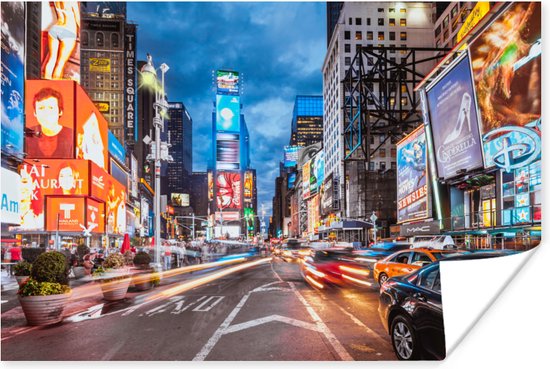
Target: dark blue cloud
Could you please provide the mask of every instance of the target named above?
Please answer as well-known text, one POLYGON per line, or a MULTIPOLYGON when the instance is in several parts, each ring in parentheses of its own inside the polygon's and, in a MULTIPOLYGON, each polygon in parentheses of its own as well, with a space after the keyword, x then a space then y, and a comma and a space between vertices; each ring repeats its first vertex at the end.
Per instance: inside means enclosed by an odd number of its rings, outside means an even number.
POLYGON ((294 99, 297 94, 322 94, 322 78, 321 69, 326 49, 325 3, 226 3, 166 2, 154 3, 130 2, 128 6, 128 19, 138 24, 137 48, 139 60, 144 60, 147 52, 151 53, 157 66, 164 62, 171 66, 167 76, 167 92, 170 100, 184 102, 194 120, 194 171, 205 170, 207 157, 210 151, 212 102, 214 95, 211 71, 222 68, 230 68, 242 72, 244 82, 243 109, 250 133, 252 167, 257 169, 259 205, 264 204, 266 211, 270 213, 275 179, 283 153, 282 148, 289 140, 294 99))

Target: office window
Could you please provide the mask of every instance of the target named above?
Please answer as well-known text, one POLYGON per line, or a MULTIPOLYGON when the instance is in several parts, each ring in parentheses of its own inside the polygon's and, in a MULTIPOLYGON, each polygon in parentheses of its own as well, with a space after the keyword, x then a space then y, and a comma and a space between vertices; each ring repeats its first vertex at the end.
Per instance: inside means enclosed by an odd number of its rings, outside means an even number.
POLYGON ((449 22, 449 16, 447 15, 444 19, 443 23, 443 27, 445 30, 448 26, 449 22))
POLYGON ((380 41, 384 41, 385 35, 384 37, 384 32, 378 32, 378 40, 380 41))
POLYGON ((349 57, 345 57, 345 65, 348 66, 351 64, 351 58, 349 57))
POLYGON ((119 48, 119 38, 118 34, 114 33, 112 33, 111 36, 111 47, 119 48))
POLYGON ((360 18, 356 18, 356 25, 362 25, 362 19, 360 18))
POLYGON ((400 12, 402 13, 406 13, 407 9, 406 11, 406 8, 400 8, 400 12))
POLYGON ((395 8, 389 8, 389 13, 395 13, 395 8))
POLYGON ((350 52, 350 44, 345 44, 345 52, 350 52))
POLYGON ((352 20, 351 16, 348 20, 348 24, 351 25, 352 25, 352 20))
POLYGON ((407 105, 408 103, 408 98, 406 97, 402 97, 401 100, 401 104, 403 105, 407 105))
POLYGON ((395 106, 395 99, 394 97, 390 97, 389 102, 390 106, 393 107, 395 106))
POLYGON ((378 8, 378 12, 381 13, 385 12, 384 11, 384 8, 378 8))
POLYGON ((367 40, 373 40, 373 33, 372 31, 368 31, 367 34, 367 40))
POLYGON ((437 38, 437 37, 441 32, 441 25, 438 25, 435 30, 434 33, 435 38, 437 38))
POLYGON ((371 18, 366 18, 367 26, 370 26, 371 24, 371 18))
MULTIPOLYGON (((395 45, 391 45, 389 46, 390 50, 389 52, 393 54, 395 53, 395 45)), ((390 38, 391 40, 391 35, 390 38)))
POLYGON ((407 39, 407 33, 405 32, 400 32, 400 40, 402 41, 406 41, 407 39))
POLYGON ((369 171, 374 171, 375 169, 375 163, 373 162, 369 162, 369 171))
POLYGON ((378 18, 378 26, 384 26, 384 18, 378 18))
POLYGON ((350 40, 351 36, 350 35, 350 31, 345 31, 344 34, 344 39, 346 40, 350 40))
POLYGON ((83 31, 82 33, 81 31, 81 42, 82 46, 88 46, 89 42, 89 36, 87 31, 83 31))
POLYGON ((386 156, 386 152, 384 148, 380 148, 379 151, 379 156, 383 158, 387 157, 386 156))
POLYGON ((389 40, 394 41, 395 39, 395 32, 389 32, 389 40))
POLYGON ((96 46, 101 47, 105 46, 104 45, 104 36, 102 32, 97 32, 96 35, 96 46))
MULTIPOLYGON (((386 170, 386 162, 380 162, 379 165, 380 170, 382 171, 386 170)), ((384 156, 385 158, 385 155, 384 156)))
POLYGON ((389 21, 389 26, 394 26, 396 25, 395 18, 390 18, 389 21))
POLYGON ((407 93, 407 86, 406 84, 402 84, 401 87, 401 93, 407 93))
POLYGON ((390 149, 391 155, 392 158, 396 158, 396 148, 392 148, 390 149))
POLYGON ((396 58, 394 57, 390 57, 389 59, 392 63, 396 63, 396 58))
POLYGON ((355 39, 357 40, 361 40, 362 38, 362 32, 360 31, 356 31, 355 35, 355 39))
POLYGON ((456 17, 456 16, 458 13, 458 4, 454 6, 451 12, 451 16, 452 18, 456 17))
POLYGON ((405 18, 401 18, 403 19, 400 19, 400 26, 406 27, 407 25, 406 19, 405 18))
POLYGON ((355 47, 356 45, 355 51, 357 52, 361 49, 362 45, 360 44, 356 44, 355 47))
POLYGON ((391 164, 391 168, 392 170, 396 170, 396 162, 393 162, 392 160, 391 164))

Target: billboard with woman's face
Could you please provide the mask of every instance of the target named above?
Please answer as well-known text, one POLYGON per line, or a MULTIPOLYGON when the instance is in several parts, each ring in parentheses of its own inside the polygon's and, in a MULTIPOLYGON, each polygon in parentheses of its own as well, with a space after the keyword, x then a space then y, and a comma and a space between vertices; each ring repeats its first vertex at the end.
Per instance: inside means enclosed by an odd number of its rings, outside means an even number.
POLYGON ((107 170, 108 166, 108 123, 84 90, 80 86, 76 86, 76 96, 78 108, 76 112, 76 158, 91 160, 100 167, 107 170))
POLYGON ((21 175, 28 178, 32 177, 34 180, 35 192, 40 191, 42 196, 53 195, 88 195, 89 191, 88 181, 89 175, 88 161, 71 159, 73 160, 41 160, 37 162, 26 162, 21 165, 20 170, 21 175))
POLYGON ((55 82, 42 80, 26 80, 25 87, 26 135, 25 144, 28 159, 59 159, 64 158, 69 159, 74 157, 74 83, 69 81, 59 81, 55 82))

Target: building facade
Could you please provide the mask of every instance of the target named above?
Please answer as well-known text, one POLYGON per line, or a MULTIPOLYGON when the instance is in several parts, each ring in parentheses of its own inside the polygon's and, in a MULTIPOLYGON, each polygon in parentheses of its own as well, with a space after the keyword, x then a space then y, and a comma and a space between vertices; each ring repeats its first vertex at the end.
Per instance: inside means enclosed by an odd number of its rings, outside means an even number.
POLYGON ((291 146, 308 146, 323 140, 323 96, 316 96, 298 95, 296 97, 293 112, 293 116, 290 143, 291 146))
POLYGON ((175 193, 189 195, 190 191, 190 182, 192 170, 192 119, 184 104, 180 102, 169 102, 167 126, 167 130, 170 134, 170 154, 173 158, 173 162, 167 164, 167 173, 168 195, 175 193))

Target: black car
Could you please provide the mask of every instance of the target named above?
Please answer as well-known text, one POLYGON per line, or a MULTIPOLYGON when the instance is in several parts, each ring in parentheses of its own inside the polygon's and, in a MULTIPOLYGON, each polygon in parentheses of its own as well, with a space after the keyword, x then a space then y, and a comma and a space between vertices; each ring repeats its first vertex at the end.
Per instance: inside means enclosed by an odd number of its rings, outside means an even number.
MULTIPOLYGON (((379 314, 385 328, 390 335, 394 351, 398 359, 403 360, 433 359, 440 360, 444 359, 446 355, 439 266, 439 261, 406 275, 391 278, 381 286, 379 302, 379 314)), ((479 259, 510 255, 509 252, 492 251, 463 254, 447 258, 446 261, 479 259)))

